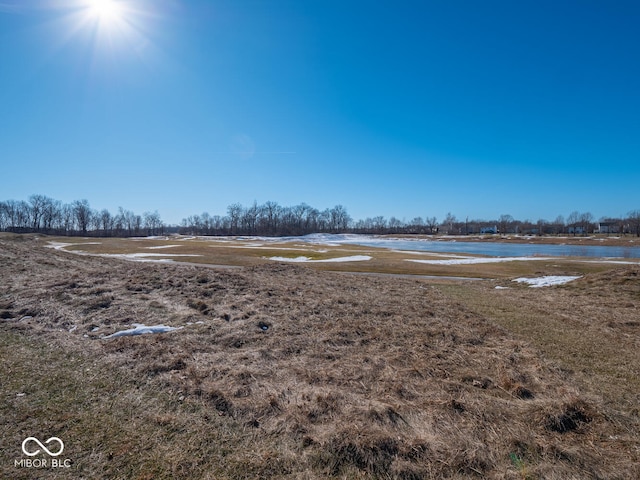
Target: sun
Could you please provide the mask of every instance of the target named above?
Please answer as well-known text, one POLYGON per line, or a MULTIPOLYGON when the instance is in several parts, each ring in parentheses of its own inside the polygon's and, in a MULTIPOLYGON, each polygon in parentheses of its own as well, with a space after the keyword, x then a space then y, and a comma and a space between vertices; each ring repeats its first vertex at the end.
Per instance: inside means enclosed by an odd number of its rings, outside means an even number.
POLYGON ((116 22, 122 19, 123 9, 120 2, 116 0, 86 0, 87 5, 93 17, 102 22, 107 23, 107 24, 116 22))

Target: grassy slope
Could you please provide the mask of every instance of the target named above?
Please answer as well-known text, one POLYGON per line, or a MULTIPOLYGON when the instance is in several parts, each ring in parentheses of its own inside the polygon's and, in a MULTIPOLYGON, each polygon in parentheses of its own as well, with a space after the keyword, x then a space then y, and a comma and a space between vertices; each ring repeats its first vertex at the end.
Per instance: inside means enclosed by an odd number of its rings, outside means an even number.
MULTIPOLYGON (((568 303, 552 293, 562 290, 516 289, 491 292, 485 285, 431 286, 422 282, 341 276, 292 266, 260 266, 237 273, 172 266, 137 264, 57 253, 31 245, 4 241, 0 247, 4 290, 0 296, 0 336, 3 446, 0 455, 0 475, 10 478, 33 478, 33 472, 16 470, 12 463, 25 436, 58 435, 66 441, 72 472, 41 472, 44 478, 469 478, 631 478, 638 475, 637 411, 632 410, 633 386, 620 388, 601 371, 610 394, 604 397, 578 373, 569 374, 562 358, 550 355, 555 337, 544 328, 532 330, 520 341, 496 323, 523 334, 504 320, 527 312, 532 322, 541 316, 532 308, 543 294, 545 303, 568 303), (92 339, 136 321, 186 327, 171 334, 103 340, 92 339), (529 301, 519 310, 511 303, 529 301)), ((625 315, 637 304, 629 272, 620 272, 617 279, 629 288, 623 310, 612 305, 620 331, 613 329, 611 340, 638 333, 625 315)), ((610 279, 593 276, 576 287, 576 304, 588 302, 610 279)), ((568 322, 564 330, 578 340, 585 325, 568 322)))
POLYGON ((501 325, 533 345, 547 357, 575 373, 585 386, 604 397, 605 401, 623 402, 628 410, 638 412, 637 406, 640 402, 640 340, 638 336, 640 301, 640 268, 627 267, 590 275, 564 286, 551 289, 533 289, 522 286, 516 286, 509 290, 494 290, 491 285, 479 285, 467 286, 454 285, 441 287, 456 301, 463 301, 466 307, 501 325))

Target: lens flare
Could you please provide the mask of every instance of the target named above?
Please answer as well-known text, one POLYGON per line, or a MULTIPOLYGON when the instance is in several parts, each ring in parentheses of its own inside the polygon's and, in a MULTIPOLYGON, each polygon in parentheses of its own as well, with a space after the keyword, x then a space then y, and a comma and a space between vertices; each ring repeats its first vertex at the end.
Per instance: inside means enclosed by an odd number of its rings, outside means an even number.
POLYGON ((123 13, 123 9, 119 1, 113 0, 87 0, 87 5, 92 15, 100 21, 107 23, 117 22, 117 21, 121 20, 123 13))

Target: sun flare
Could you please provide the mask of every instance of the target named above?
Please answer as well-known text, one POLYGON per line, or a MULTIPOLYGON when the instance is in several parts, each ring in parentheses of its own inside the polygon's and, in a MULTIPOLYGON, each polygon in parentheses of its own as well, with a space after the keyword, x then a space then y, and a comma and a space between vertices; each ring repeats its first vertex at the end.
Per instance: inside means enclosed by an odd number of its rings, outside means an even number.
POLYGON ((87 0, 87 5, 90 10, 91 14, 101 22, 110 23, 120 20, 122 17, 123 9, 120 3, 116 0, 87 0))

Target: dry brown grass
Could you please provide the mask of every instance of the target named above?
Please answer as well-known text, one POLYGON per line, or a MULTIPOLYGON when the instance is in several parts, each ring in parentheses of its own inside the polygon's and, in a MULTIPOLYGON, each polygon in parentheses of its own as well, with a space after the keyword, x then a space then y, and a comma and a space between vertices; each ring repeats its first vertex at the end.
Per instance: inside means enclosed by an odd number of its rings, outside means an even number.
POLYGON ((65 251, 95 255, 121 255, 147 253, 159 255, 148 259, 167 261, 183 264, 193 264, 213 266, 249 266, 274 264, 270 257, 293 258, 303 256, 316 260, 321 260, 356 255, 366 255, 372 257, 370 261, 323 263, 308 263, 304 266, 318 270, 364 273, 482 278, 510 278, 516 276, 532 275, 540 271, 550 274, 572 274, 577 275, 610 270, 611 264, 595 262, 591 259, 567 258, 554 258, 550 260, 537 260, 458 265, 442 265, 418 263, 406 260, 447 259, 457 255, 439 254, 433 257, 423 253, 394 251, 389 249, 350 245, 317 245, 292 241, 284 242, 266 242, 218 237, 196 238, 175 236, 164 239, 136 238, 132 239, 112 238, 89 239, 60 237, 43 237, 39 239, 44 243, 55 241, 70 244, 65 251), (192 255, 173 258, 170 254, 192 255))
MULTIPOLYGON (((601 304, 594 295, 613 274, 628 303, 607 308, 616 312, 612 321, 610 341, 638 333, 623 312, 637 306, 636 285, 629 270, 591 275, 573 286, 546 290, 519 288, 496 291, 487 284, 434 285, 414 280, 341 275, 288 265, 260 265, 232 271, 172 265, 136 263, 55 252, 24 238, 19 242, 0 239, 1 274, 0 319, 3 445, 0 460, 0 475, 9 478, 32 478, 33 473, 13 467, 13 458, 20 455, 20 442, 28 435, 56 435, 67 440, 75 478, 507 478, 633 478, 640 475, 637 411, 630 408, 634 393, 609 381, 610 395, 606 400, 594 387, 545 350, 549 339, 534 328, 535 339, 513 336, 503 319, 530 309, 532 320, 545 304, 563 305, 574 294, 576 303, 601 304), (166 334, 100 339, 133 323, 164 324, 185 328, 166 334), (492 305, 479 303, 484 295, 492 305)), ((579 339, 585 323, 566 321, 565 331, 579 339)), ((68 472, 39 471, 43 478, 67 478, 68 472)))

